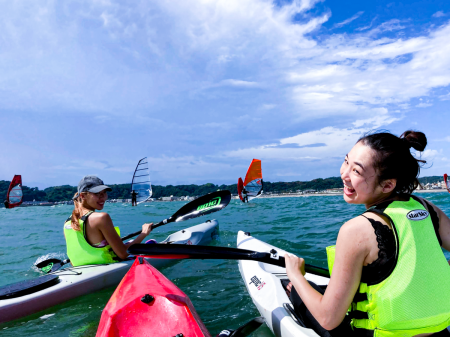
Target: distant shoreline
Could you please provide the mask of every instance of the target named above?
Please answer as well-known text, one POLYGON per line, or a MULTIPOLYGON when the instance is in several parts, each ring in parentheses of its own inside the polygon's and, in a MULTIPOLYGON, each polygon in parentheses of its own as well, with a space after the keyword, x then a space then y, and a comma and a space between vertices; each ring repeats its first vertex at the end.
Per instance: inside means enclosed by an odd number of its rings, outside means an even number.
MULTIPOLYGON (((297 193, 293 193, 291 194, 283 194, 273 195, 263 194, 258 198, 273 198, 294 197, 300 197, 319 196, 341 196, 344 194, 342 193, 309 193, 301 194, 297 193)), ((447 192, 447 190, 445 189, 441 189, 437 190, 435 189, 433 190, 416 190, 412 193, 434 193, 447 192)), ((237 198, 238 200, 238 197, 234 197, 237 198)))

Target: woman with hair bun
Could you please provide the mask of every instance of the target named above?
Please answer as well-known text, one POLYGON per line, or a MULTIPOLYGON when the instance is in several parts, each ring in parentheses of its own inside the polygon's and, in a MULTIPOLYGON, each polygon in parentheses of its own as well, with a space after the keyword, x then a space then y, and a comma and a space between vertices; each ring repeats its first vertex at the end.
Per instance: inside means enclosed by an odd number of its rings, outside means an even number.
POLYGON ((441 249, 450 250, 450 219, 437 207, 428 201, 412 194, 419 184, 420 164, 426 162, 414 157, 409 149, 424 151, 427 144, 426 136, 422 132, 406 131, 399 137, 387 132, 369 134, 362 137, 345 157, 340 172, 344 187, 344 200, 351 204, 364 204, 367 209, 364 213, 346 222, 339 231, 336 246, 327 247, 328 262, 331 278, 325 291, 305 279, 305 261, 293 255, 285 256, 287 273, 291 282, 287 287, 296 311, 308 327, 313 329, 321 336, 370 336, 381 337, 450 336, 447 328, 450 324, 450 267, 441 249))

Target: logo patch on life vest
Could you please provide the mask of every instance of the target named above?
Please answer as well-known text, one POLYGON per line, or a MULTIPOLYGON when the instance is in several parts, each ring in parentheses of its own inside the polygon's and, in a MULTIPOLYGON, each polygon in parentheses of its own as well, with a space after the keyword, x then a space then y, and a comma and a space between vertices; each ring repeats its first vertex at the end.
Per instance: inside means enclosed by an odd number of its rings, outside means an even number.
POLYGON ((429 213, 425 210, 413 210, 409 212, 408 212, 406 216, 409 220, 419 221, 424 219, 428 217, 429 215, 429 213))

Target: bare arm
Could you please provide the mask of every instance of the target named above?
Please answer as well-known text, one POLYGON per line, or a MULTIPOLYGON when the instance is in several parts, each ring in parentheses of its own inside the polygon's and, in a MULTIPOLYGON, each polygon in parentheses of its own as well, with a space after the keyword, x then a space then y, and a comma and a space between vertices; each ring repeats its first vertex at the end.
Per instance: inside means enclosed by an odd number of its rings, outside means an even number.
POLYGON ((448 251, 450 252, 450 220, 446 214, 438 207, 427 200, 427 202, 431 204, 433 208, 436 212, 438 216, 439 220, 439 234, 441 238, 442 242, 442 247, 448 251))
POLYGON ((124 244, 120 237, 117 233, 113 225, 111 217, 106 213, 96 213, 94 218, 92 215, 89 219, 89 223, 92 228, 97 230, 101 232, 102 236, 104 237, 118 257, 124 260, 128 255, 127 251, 128 247, 134 244, 141 243, 145 238, 151 231, 151 223, 142 225, 142 233, 138 235, 136 239, 131 242, 124 244))
POLYGON ((303 276, 299 267, 304 261, 295 257, 286 257, 286 266, 288 275, 297 292, 302 299, 309 310, 323 328, 330 330, 334 329, 342 322, 358 288, 360 282, 363 264, 366 258, 370 253, 372 249, 370 244, 374 239, 374 232, 372 227, 368 221, 362 217, 358 217, 349 221, 341 227, 338 237, 336 247, 336 253, 332 276, 324 295, 322 295, 312 288, 308 282, 303 276))

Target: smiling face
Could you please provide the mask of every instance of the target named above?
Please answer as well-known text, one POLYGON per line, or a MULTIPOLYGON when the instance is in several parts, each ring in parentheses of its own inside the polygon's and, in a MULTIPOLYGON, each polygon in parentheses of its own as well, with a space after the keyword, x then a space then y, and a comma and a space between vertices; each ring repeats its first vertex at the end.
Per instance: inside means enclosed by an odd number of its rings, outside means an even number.
POLYGON ((86 192, 88 193, 82 193, 82 198, 83 202, 82 203, 83 207, 84 207, 91 210, 102 210, 107 199, 108 199, 108 195, 106 190, 96 193, 86 192))
POLYGON ((347 203, 356 204, 364 204, 368 208, 391 195, 393 188, 391 190, 391 181, 383 182, 379 185, 377 172, 373 165, 376 152, 359 141, 346 156, 340 170, 341 178, 344 184, 344 199, 347 203))

